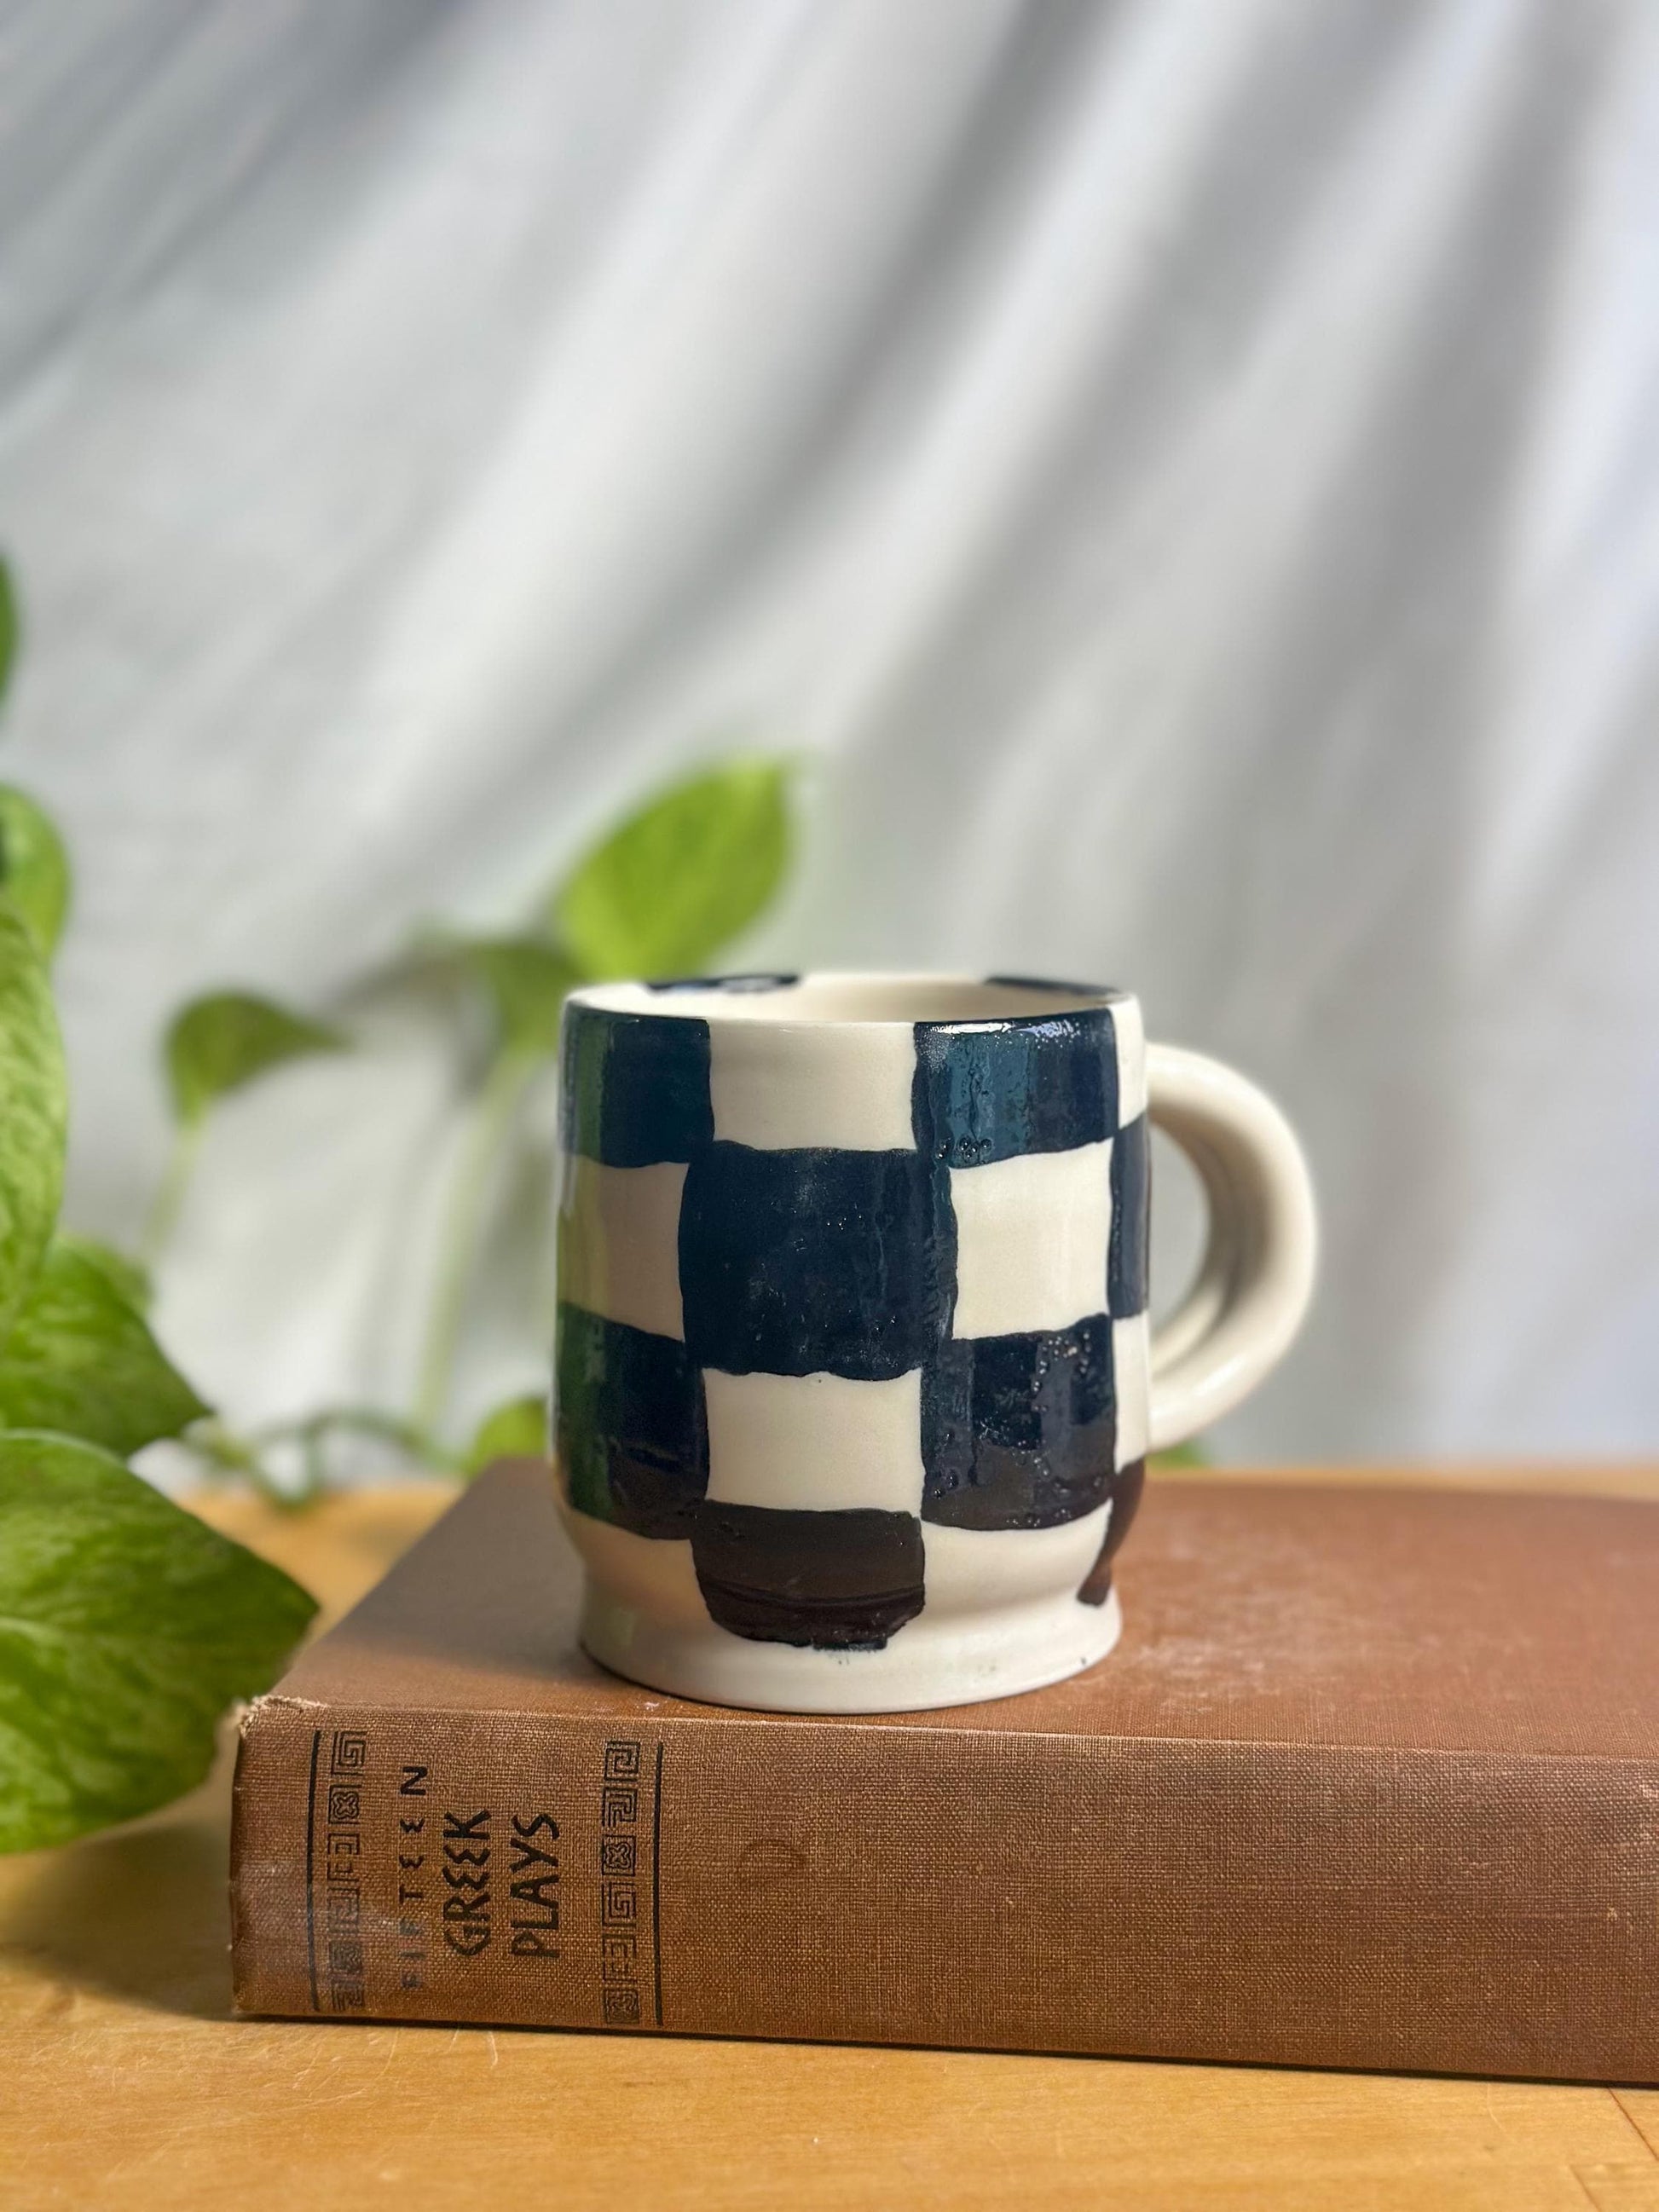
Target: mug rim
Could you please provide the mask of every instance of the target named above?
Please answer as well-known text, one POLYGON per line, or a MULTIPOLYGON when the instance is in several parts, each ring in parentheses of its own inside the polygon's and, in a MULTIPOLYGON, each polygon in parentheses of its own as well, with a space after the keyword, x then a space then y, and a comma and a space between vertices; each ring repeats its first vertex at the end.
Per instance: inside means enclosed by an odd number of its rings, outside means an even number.
POLYGON ((1007 974, 973 975, 961 971, 816 969, 794 974, 751 973, 645 981, 620 980, 580 986, 568 993, 567 1005, 596 1013, 623 1018, 682 1019, 841 1031, 905 1029, 1006 1029, 1068 1017, 1098 1014, 1134 1001, 1134 994, 1118 987, 1007 974), (836 1003, 843 998, 855 1006, 861 993, 878 1001, 915 994, 909 1010, 854 1011, 836 1003), (963 1003, 946 1008, 942 1001, 959 994, 963 1003))

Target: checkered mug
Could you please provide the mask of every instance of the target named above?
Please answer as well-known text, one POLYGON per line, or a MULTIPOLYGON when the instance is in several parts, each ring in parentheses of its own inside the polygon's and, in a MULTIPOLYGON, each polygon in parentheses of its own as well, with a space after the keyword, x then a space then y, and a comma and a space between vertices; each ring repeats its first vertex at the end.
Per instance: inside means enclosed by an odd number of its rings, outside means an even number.
POLYGON ((1316 1238, 1310 1184, 1296 1139, 1275 1106, 1237 1073, 1199 1054, 1146 1042, 1137 1000, 1120 991, 1029 980, 824 975, 596 986, 571 995, 562 1028, 554 1438, 562 1518, 586 1569, 582 1643, 607 1668, 653 1687, 730 1705, 856 1713, 972 1703, 1055 1681, 1104 1657, 1121 1627, 1110 1566, 1140 1497, 1146 1454, 1193 1434, 1241 1401, 1288 1348, 1310 1297, 1316 1238), (1205 1185, 1211 1218, 1206 1254, 1187 1300, 1154 1334, 1146 1314, 1149 1121, 1185 1150, 1205 1185))

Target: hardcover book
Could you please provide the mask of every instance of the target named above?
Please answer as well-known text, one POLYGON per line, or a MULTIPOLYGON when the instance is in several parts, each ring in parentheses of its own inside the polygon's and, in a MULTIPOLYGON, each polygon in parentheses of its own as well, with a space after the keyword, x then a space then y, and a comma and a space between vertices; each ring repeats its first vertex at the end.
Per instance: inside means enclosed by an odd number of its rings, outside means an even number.
POLYGON ((579 1573, 557 1524, 549 1471, 521 1462, 492 1470, 246 1718, 237 1776, 232 1878, 236 2002, 244 2012, 764 2036, 1649 2081, 1659 2080, 1659 1515, 1642 1503, 1413 1489, 1156 1480, 1119 1568, 1126 1630, 1112 1657, 1053 1688, 972 1708, 845 1718, 741 1712, 674 1699, 609 1676, 576 1648, 579 1573))

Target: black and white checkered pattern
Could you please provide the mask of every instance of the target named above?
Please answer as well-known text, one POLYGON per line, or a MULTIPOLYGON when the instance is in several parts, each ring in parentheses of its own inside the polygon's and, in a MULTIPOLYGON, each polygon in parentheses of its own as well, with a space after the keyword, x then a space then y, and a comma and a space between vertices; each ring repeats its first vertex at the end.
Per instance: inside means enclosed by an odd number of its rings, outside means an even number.
MULTIPOLYGON (((845 1026, 714 1022, 676 1012, 666 992, 659 1012, 570 1005, 564 1036, 556 1436, 572 1509, 656 1544, 687 1546, 708 1616, 738 1636, 830 1650, 878 1648, 926 1607, 964 1610, 1072 1546, 1081 1597, 1098 1603, 1139 1490, 1146 1443, 1147 1152, 1144 1042, 1134 1001, 1104 993, 1079 1010, 999 1019, 886 1024, 863 1031, 854 1069, 845 1026)), ((791 993, 793 978, 732 978, 714 988, 791 993)))

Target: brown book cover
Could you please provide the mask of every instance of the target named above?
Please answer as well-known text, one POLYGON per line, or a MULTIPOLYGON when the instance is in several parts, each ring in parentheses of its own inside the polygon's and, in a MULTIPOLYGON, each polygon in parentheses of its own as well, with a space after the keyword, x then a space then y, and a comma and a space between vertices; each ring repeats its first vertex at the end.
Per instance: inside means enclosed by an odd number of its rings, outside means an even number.
POLYGON ((237 1775, 232 1879, 236 2002, 245 2012, 566 2026, 1653 2081, 1659 2079, 1659 1511, 1640 1503, 1390 1488, 1153 1482, 1120 1573, 1127 1626, 1118 1652, 1089 1674, 1038 1693, 967 1709, 848 1719, 742 1713, 676 1700, 608 1676, 574 1648, 577 1570, 557 1528, 545 1470, 520 1464, 494 1470, 246 1717, 237 1775))

